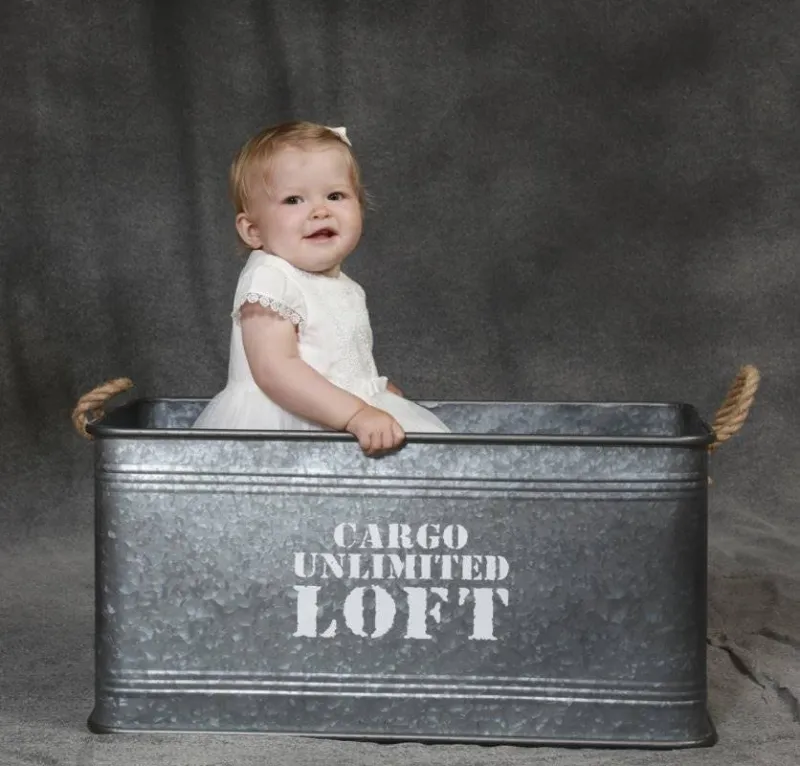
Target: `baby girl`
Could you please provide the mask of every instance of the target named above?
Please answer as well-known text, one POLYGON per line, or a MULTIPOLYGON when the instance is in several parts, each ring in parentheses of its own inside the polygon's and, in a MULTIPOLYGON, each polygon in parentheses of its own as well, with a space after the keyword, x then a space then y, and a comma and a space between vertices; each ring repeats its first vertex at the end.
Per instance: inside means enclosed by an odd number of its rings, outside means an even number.
POLYGON ((213 398, 194 425, 199 429, 306 430, 329 429, 353 433, 365 453, 374 456, 401 446, 407 432, 448 432, 448 428, 428 410, 402 397, 398 389, 378 374, 372 352, 372 333, 363 289, 341 271, 341 265, 357 246, 362 230, 364 195, 358 166, 345 131, 307 122, 291 122, 269 128, 247 141, 232 164, 230 181, 239 237, 251 252, 241 273, 235 293, 228 379, 225 389, 213 398))

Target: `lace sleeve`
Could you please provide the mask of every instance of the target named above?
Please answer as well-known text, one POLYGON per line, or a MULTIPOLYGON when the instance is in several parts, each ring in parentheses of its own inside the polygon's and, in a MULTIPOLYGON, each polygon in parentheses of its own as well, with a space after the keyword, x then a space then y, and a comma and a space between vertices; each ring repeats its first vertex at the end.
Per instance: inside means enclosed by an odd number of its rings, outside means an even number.
POLYGON ((239 321, 242 306, 246 303, 257 303, 299 326, 306 321, 306 308, 304 298, 298 286, 281 271, 268 265, 261 265, 248 274, 243 274, 235 296, 232 314, 234 321, 239 321))

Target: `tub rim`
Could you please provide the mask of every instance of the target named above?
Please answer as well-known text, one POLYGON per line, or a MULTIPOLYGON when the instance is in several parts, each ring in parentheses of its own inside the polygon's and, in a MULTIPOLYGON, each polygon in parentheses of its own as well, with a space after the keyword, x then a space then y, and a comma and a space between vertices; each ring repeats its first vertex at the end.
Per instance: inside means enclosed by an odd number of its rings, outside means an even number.
MULTIPOLYGON (((678 401, 655 402, 651 401, 562 401, 502 400, 422 400, 414 400, 424 407, 435 407, 443 405, 493 405, 568 406, 669 408, 681 410, 691 433, 677 436, 663 435, 630 435, 626 436, 565 434, 474 434, 409 432, 405 443, 412 444, 542 445, 647 446, 694 448, 707 448, 716 441, 715 433, 693 405, 678 401)), ((186 402, 211 401, 205 397, 138 397, 106 412, 100 419, 87 424, 86 431, 94 437, 101 439, 125 438, 140 439, 151 438, 166 439, 269 441, 355 442, 356 438, 349 433, 330 431, 309 431, 179 428, 130 428, 114 424, 114 416, 142 405, 169 402, 186 402)))

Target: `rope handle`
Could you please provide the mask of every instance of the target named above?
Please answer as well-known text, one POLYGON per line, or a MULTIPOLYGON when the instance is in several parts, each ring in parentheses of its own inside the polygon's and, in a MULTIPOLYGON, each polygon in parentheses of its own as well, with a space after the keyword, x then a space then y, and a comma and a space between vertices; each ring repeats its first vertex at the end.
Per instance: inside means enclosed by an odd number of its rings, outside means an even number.
POLYGON ((760 382, 760 373, 756 367, 751 365, 746 365, 741 368, 729 390, 725 399, 716 414, 712 427, 716 440, 707 448, 710 454, 740 430, 747 417, 760 382))
POLYGON ((102 406, 111 398, 133 387, 133 382, 128 378, 116 378, 108 381, 94 388, 79 399, 72 413, 71 420, 78 434, 89 440, 93 438, 87 429, 87 424, 103 417, 105 413, 102 406))

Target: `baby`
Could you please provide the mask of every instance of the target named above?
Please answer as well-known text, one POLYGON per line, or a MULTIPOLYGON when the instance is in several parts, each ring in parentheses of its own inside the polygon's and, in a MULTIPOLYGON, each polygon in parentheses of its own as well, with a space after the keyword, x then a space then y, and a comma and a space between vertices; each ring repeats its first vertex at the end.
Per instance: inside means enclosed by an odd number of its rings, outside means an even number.
POLYGON ((264 130, 246 143, 231 166, 230 181, 239 238, 252 251, 241 273, 235 293, 228 379, 225 389, 213 398, 194 425, 198 428, 268 430, 331 430, 352 432, 365 454, 375 456, 401 446, 407 432, 448 432, 448 428, 428 410, 408 400, 385 377, 379 377, 372 353, 373 338, 363 289, 341 271, 341 265, 357 246, 362 230, 364 195, 358 166, 344 128, 331 128, 307 122, 289 122, 264 130))

